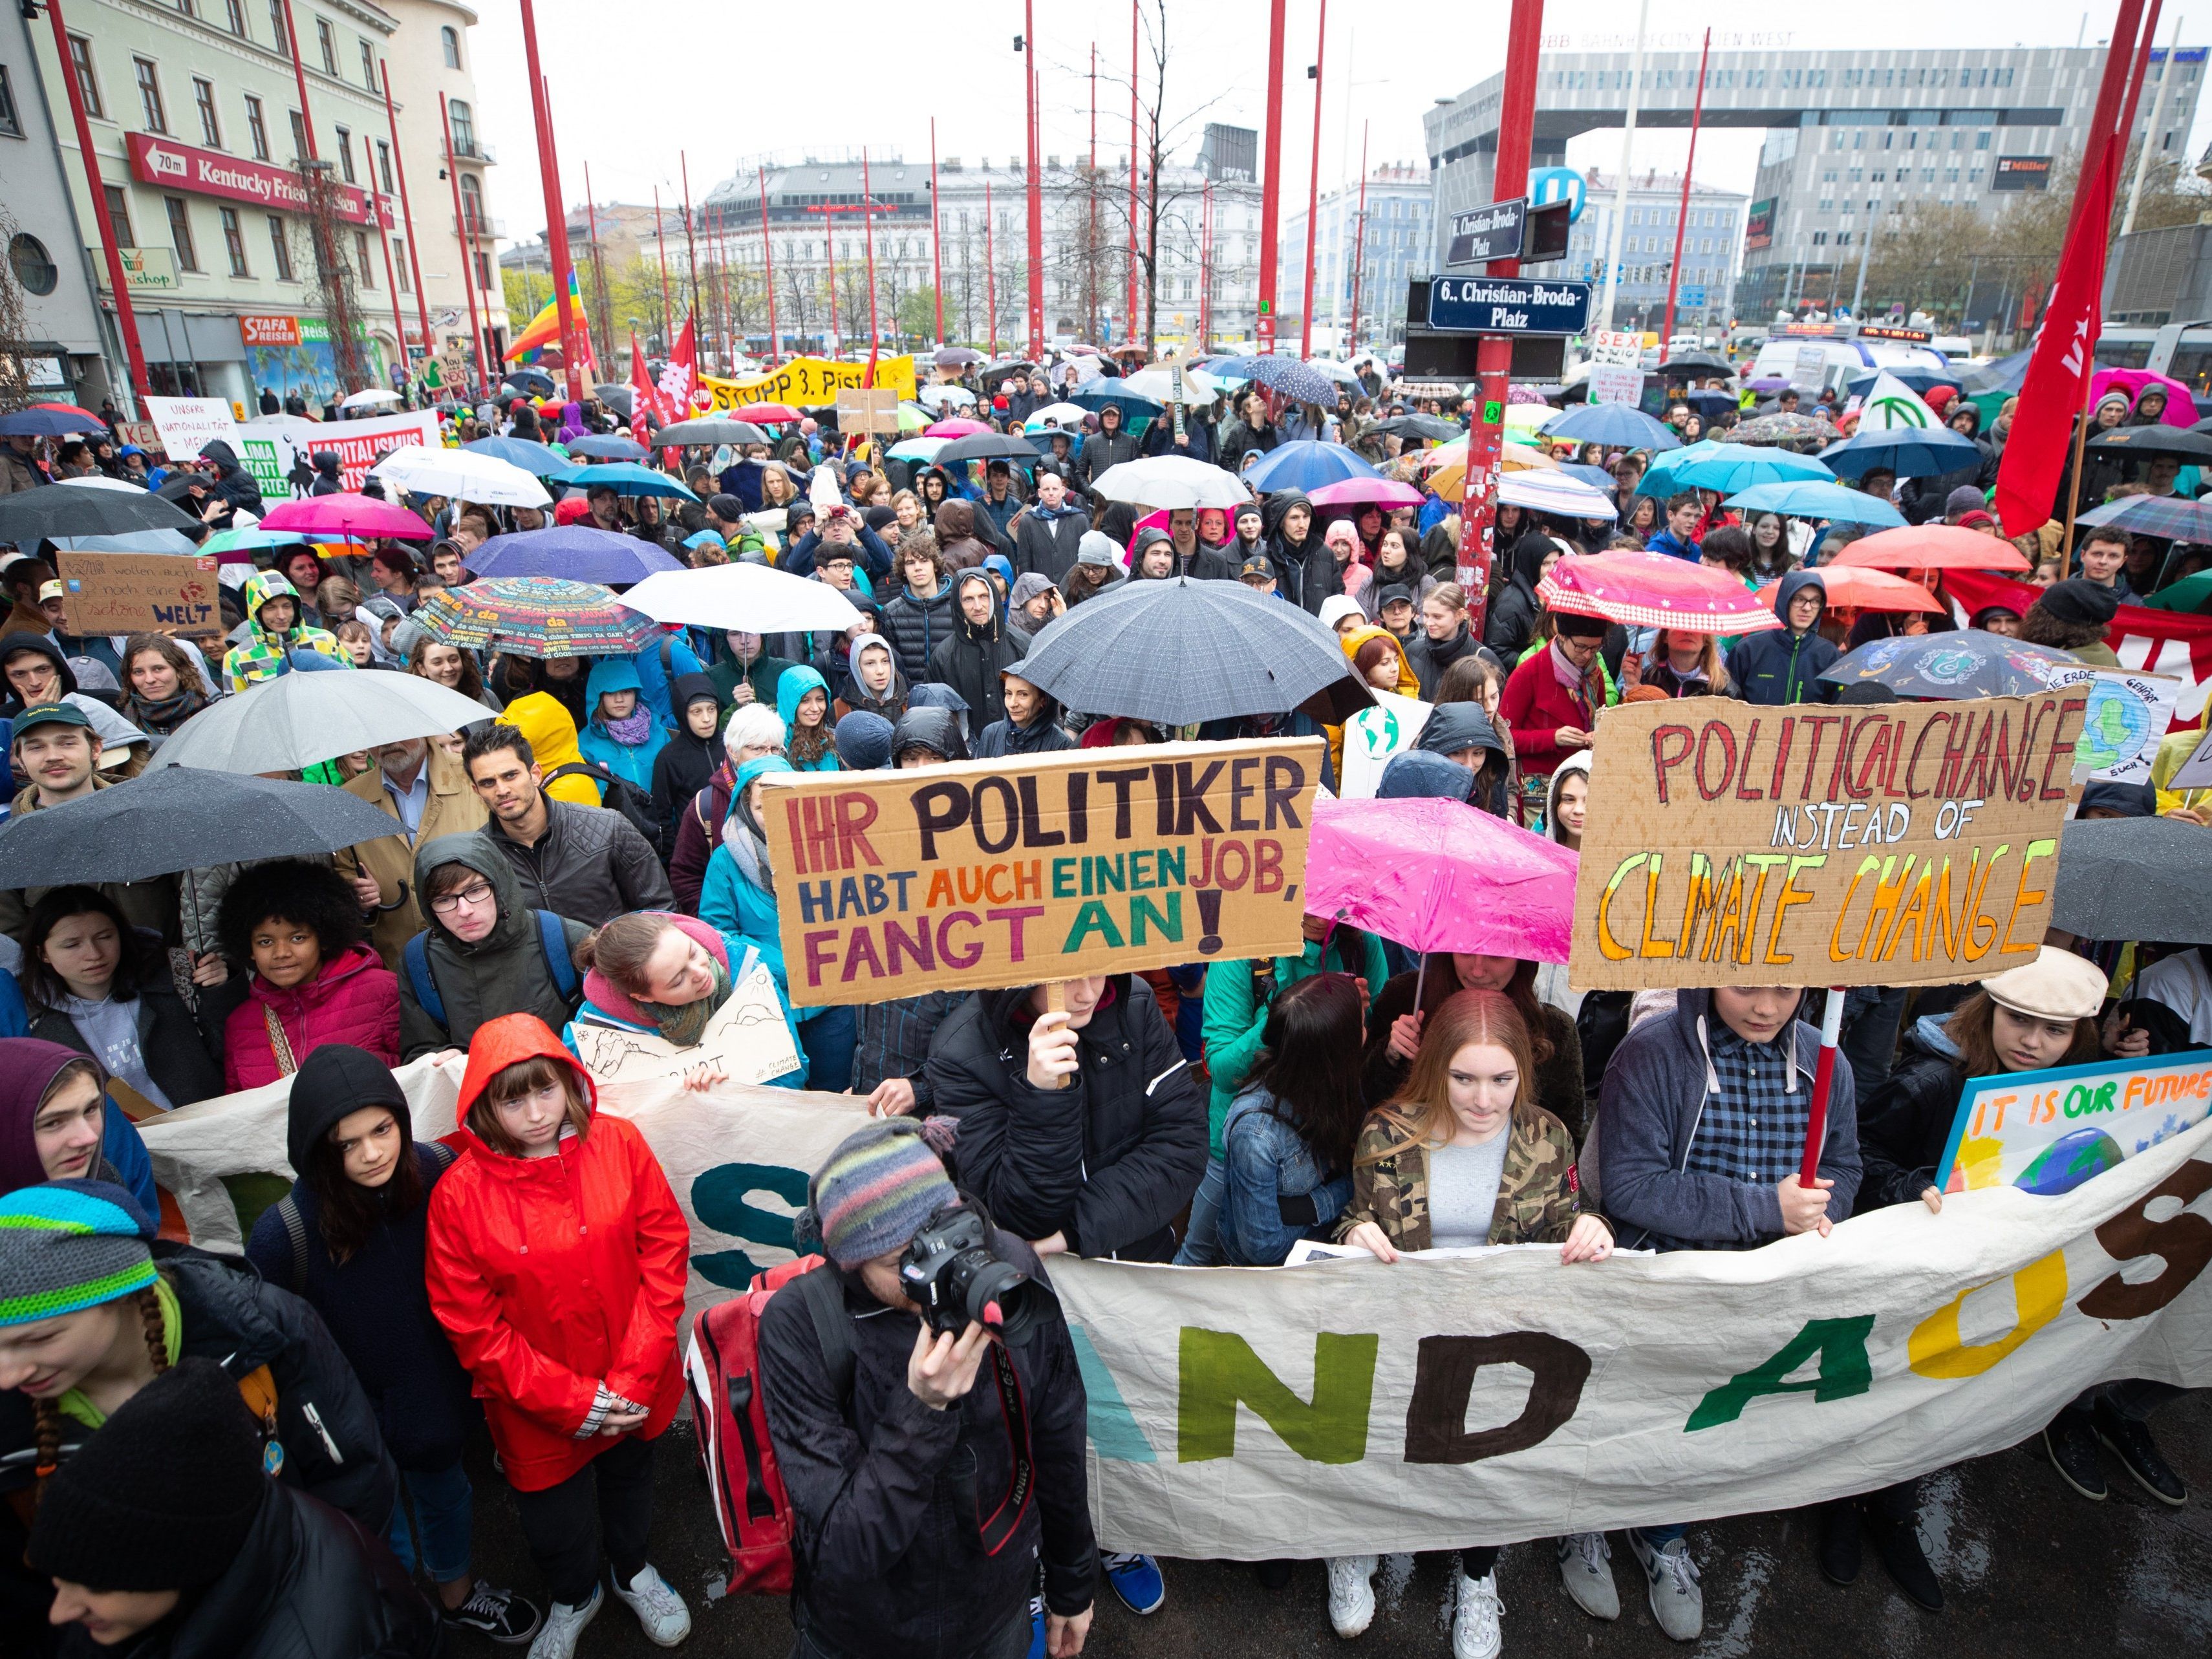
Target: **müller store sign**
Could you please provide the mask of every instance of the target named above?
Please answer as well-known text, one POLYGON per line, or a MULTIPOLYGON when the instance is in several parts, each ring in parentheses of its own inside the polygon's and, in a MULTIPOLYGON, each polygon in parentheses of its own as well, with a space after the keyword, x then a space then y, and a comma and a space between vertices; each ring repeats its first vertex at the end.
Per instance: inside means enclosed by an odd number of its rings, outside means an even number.
MULTIPOLYGON (((311 204, 297 174, 291 170, 185 145, 143 132, 126 135, 131 173, 143 183, 297 213, 307 211, 311 204)), ((376 224, 366 193, 353 185, 337 185, 334 204, 338 216, 356 223, 376 224)))

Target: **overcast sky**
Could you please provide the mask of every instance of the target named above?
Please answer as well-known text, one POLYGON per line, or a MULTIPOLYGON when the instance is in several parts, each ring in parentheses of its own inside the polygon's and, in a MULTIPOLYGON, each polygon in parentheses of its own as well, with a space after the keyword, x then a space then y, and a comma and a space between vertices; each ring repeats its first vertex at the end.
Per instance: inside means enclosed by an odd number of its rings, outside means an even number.
MULTIPOLYGON (((834 0, 832 4, 732 8, 715 0, 639 0, 612 9, 599 0, 536 0, 539 43, 557 125, 564 199, 582 203, 586 161, 599 201, 681 200, 680 158, 688 151, 693 201, 742 167, 854 149, 927 165, 934 114, 939 157, 1007 159, 1024 149, 1020 0, 834 0)), ((1329 18, 1321 188, 1356 173, 1364 125, 1371 161, 1425 161, 1421 114, 1503 66, 1506 3, 1372 7, 1340 0, 1329 18)), ((1778 48, 2072 45, 2101 39, 2118 8, 2110 0, 2091 12, 2052 0, 2010 0, 1996 40, 1992 7, 1931 7, 1923 0, 1862 0, 1832 18, 1776 7, 1768 0, 1651 0, 1649 27, 1654 46, 1690 46, 1710 24, 1717 49, 1752 32, 1778 48)), ((1167 118, 1188 122, 1177 159, 1189 159, 1206 120, 1264 127, 1268 8, 1265 0, 1167 0, 1167 118)), ((1049 0, 1037 9, 1044 153, 1073 156, 1089 145, 1091 48, 1099 56, 1099 149, 1102 159, 1127 155, 1129 37, 1126 0, 1071 5, 1049 0)), ((472 33, 481 133, 499 149, 493 205, 517 240, 532 239, 545 224, 517 6, 496 0, 472 33)), ((1314 118, 1310 81, 1319 0, 1289 0, 1283 161, 1286 214, 1304 202, 1314 118)), ((1637 30, 1638 0, 1554 0, 1547 44, 1567 50, 1626 49, 1637 30)), ((1698 176, 1723 187, 1749 189, 1760 135, 1714 131, 1700 137, 1698 176)), ((1633 166, 1680 169, 1686 133, 1639 134, 1633 166)), ((1570 164, 1613 168, 1619 158, 1618 133, 1589 134, 1570 145, 1570 164)), ((2212 112, 2200 110, 2194 155, 2212 112)), ((2212 36, 2212 17, 2183 42, 2212 36)))

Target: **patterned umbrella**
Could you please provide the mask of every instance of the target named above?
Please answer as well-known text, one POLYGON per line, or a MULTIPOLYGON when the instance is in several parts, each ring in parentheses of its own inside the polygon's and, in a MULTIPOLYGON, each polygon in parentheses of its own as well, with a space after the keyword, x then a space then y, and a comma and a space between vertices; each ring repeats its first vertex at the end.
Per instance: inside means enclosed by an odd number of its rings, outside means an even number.
POLYGON ((1297 359, 1275 355, 1242 356, 1208 361, 1204 366, 1209 373, 1254 380, 1295 401, 1334 407, 1339 384, 1297 359))
POLYGON ((2081 663, 2072 653, 1973 629, 1912 635, 1897 635, 1872 641, 1846 654, 1820 676, 1822 680, 1845 685, 1871 681, 1885 684, 1901 696, 1950 700, 1972 697, 2031 695, 2045 690, 2080 670, 2081 663))
POLYGON ((435 535, 429 524, 402 507, 356 493, 342 492, 281 502, 263 517, 258 526, 264 531, 287 530, 312 532, 318 536, 347 539, 381 537, 399 540, 430 541, 435 535))
POLYGON ((1842 436, 1838 429, 1824 417, 1795 413, 1779 413, 1753 417, 1720 433, 1719 441, 1809 451, 1833 443, 1842 436))
POLYGON ((530 658, 630 654, 646 647, 660 631, 653 619, 625 606, 604 586, 545 575, 484 579, 456 589, 439 589, 422 599, 412 617, 434 639, 456 646, 493 648, 530 658))
POLYGON ((2212 542, 2212 502, 2181 497, 2137 495, 2108 501, 2081 515, 2077 522, 2086 526, 2110 526, 2135 534, 2201 543, 2212 542))
POLYGON ((1781 618, 1758 600, 1730 572, 1647 550, 1620 550, 1560 559, 1538 586, 1538 597, 1553 611, 1597 617, 1632 627, 1661 627, 1687 632, 1735 635, 1779 628, 1781 618))

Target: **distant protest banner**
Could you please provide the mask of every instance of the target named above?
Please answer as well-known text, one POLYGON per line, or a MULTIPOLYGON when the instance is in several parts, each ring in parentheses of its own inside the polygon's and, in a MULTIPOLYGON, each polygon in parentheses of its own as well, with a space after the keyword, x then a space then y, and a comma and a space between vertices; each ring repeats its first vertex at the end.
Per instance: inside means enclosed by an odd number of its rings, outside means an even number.
POLYGON ((237 451, 239 431, 229 400, 220 398, 183 398, 148 395, 142 398, 158 434, 161 447, 172 462, 185 463, 198 458, 208 441, 222 441, 237 451))
POLYGON ((151 632, 211 638, 223 633, 219 611, 218 561, 215 556, 165 554, 58 552, 56 570, 63 584, 65 620, 70 632, 79 636, 151 632))
POLYGON ((792 1002, 800 1006, 865 1002, 922 992, 1035 983, 1192 962, 1273 956, 1301 949, 1301 885, 1322 741, 1304 738, 1070 751, 1029 759, 971 762, 910 773, 770 774, 763 802, 792 1002))
MULTIPOLYGON (((420 410, 386 416, 322 423, 306 447, 313 452, 331 451, 338 455, 342 478, 347 491, 359 491, 370 465, 389 452, 414 444, 435 449, 442 443, 438 417, 434 410, 420 410)), ((295 448, 301 447, 297 438, 293 439, 295 448)))
POLYGON ((1936 1186, 1946 1193, 2009 1185, 2040 1194, 2059 1194, 2203 1121, 2212 1111, 2212 1050, 2198 1050, 2132 1061, 2112 1060, 1970 1079, 1961 1095, 1948 1143, 1936 1170, 1936 1186))
MULTIPOLYGON (((734 380, 701 375, 700 384, 713 395, 714 412, 720 413, 747 404, 771 402, 804 407, 835 406, 839 390, 860 388, 867 379, 867 364, 801 356, 764 374, 734 380)), ((894 391, 899 398, 911 399, 916 396, 915 359, 910 356, 879 359, 875 365, 874 386, 894 391)))
POLYGON ((2184 683, 2177 678, 2085 665, 2078 670, 2061 670, 2049 683, 2052 688, 2080 684, 2089 696, 2076 752, 2077 762, 2090 767, 2092 781, 2124 784, 2148 784, 2156 752, 2171 724, 2184 683))
POLYGON ((771 974, 764 964, 757 964, 752 973, 732 987, 731 997, 709 1018, 696 1043, 681 1049, 656 1035, 581 1023, 572 1027, 576 1049, 608 1103, 634 1099, 641 1088, 655 1091, 665 1081, 678 1080, 704 1062, 720 1066, 732 1083, 762 1085, 798 1070, 802 1063, 771 974))
MULTIPOLYGON (((2032 1435, 2086 1386, 2117 1377, 2212 1386, 2212 1125, 2198 1124, 2060 1196, 2006 1188, 1959 1194, 1936 1215, 1908 1203, 1746 1252, 1624 1253, 1602 1264, 1561 1265, 1556 1247, 1510 1247, 1388 1264, 1358 1258, 1270 1269, 1182 1268, 1054 1256, 1048 1273, 1067 1313, 1087 1396, 1091 1501, 1102 1545, 1194 1559, 1271 1559, 1445 1548, 1803 1507, 2005 1449, 2032 1435)), ((860 1097, 725 1085, 700 1095, 664 1081, 650 1097, 612 1110, 636 1123, 664 1167, 691 1229, 689 1316, 790 1256, 809 1175, 867 1116, 860 1097)), ((164 1195, 164 1233, 234 1254, 262 1208, 284 1192, 288 1080, 164 1114, 141 1127, 164 1195)), ((450 1133, 462 1064, 400 1068, 418 1139, 450 1133)))
POLYGON ((1904 705, 1757 707, 1716 698, 1620 706, 1601 715, 1593 763, 1594 804, 1580 853, 1570 981, 1579 989, 1616 989, 1756 983, 1814 986, 1955 981, 1986 976, 2033 959, 2048 924, 2063 817, 2078 791, 2071 781, 2087 691, 2071 688, 2032 696, 1904 705))

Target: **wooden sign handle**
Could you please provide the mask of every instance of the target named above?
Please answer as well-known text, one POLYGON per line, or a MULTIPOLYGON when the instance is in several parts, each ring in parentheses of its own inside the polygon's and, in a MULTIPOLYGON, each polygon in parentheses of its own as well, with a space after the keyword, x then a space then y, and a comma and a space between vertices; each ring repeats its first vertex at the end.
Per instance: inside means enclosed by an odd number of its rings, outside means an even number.
MULTIPOLYGON (((1045 1012, 1066 1012, 1066 1006, 1064 981, 1047 981, 1044 988, 1046 995, 1045 1012)), ((1073 1075, 1058 1081, 1054 1087, 1063 1090, 1073 1085, 1073 1075)))

